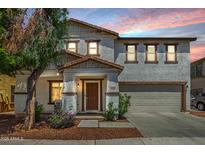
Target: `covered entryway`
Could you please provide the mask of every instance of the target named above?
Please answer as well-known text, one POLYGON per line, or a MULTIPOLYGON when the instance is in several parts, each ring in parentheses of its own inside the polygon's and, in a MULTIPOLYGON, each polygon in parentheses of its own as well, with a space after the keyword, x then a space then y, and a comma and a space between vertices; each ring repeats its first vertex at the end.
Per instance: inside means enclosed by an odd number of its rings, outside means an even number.
POLYGON ((63 110, 68 111, 72 111, 80 113, 87 113, 92 112, 99 113, 104 112, 107 108, 109 103, 112 102, 114 103, 114 107, 117 108, 119 103, 119 92, 118 75, 123 70, 123 66, 104 60, 94 56, 85 56, 72 62, 66 64, 59 68, 59 71, 63 73, 64 78, 63 81, 64 86, 63 91, 62 106, 63 110))
POLYGON ((127 95, 131 96, 131 101, 130 99, 131 105, 128 112, 129 113, 136 113, 149 112, 147 113, 156 112, 178 112, 182 111, 182 103, 184 100, 184 96, 181 94, 183 94, 182 87, 180 84, 133 84, 120 84, 120 91, 127 94, 127 95))

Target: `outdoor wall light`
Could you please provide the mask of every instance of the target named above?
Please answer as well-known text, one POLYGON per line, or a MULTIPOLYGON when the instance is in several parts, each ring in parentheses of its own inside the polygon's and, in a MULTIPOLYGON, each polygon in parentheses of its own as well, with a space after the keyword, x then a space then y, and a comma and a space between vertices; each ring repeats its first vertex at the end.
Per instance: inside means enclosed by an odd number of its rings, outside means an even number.
POLYGON ((57 76, 59 76, 59 72, 57 72, 57 76))
POLYGON ((79 82, 77 85, 78 89, 80 86, 79 82))

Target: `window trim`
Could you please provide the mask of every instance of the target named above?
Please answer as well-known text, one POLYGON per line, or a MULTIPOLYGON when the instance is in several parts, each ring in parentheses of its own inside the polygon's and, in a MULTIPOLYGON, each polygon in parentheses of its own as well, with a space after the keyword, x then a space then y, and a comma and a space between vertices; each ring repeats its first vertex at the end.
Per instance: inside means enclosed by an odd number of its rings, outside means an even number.
POLYGON ((59 83, 64 81, 62 80, 47 80, 49 83, 49 100, 48 105, 53 105, 55 104, 51 102, 52 86, 52 83, 58 82, 59 83))
POLYGON ((128 63, 128 64, 131 63, 138 63, 137 59, 137 55, 138 55, 137 53, 138 49, 137 51, 138 43, 131 44, 127 44, 126 42, 125 47, 125 51, 126 49, 125 54, 125 58, 126 56, 124 64, 125 62, 125 64, 128 63), (135 47, 135 60, 133 61, 129 61, 128 58, 128 46, 130 45, 134 45, 135 47))
POLYGON ((146 45, 146 55, 145 64, 158 64, 158 59, 157 55, 158 47, 158 43, 150 44, 152 43, 148 44, 144 44, 146 45), (155 46, 155 61, 148 61, 148 46, 155 46))
POLYGON ((78 43, 81 41, 77 40, 67 40, 65 41, 66 45, 66 51, 71 52, 73 51, 69 51, 68 48, 68 44, 71 43, 75 43, 76 45, 76 52, 73 53, 78 53, 78 43))
POLYGON ((165 53, 166 52, 165 56, 166 60, 165 59, 165 64, 178 64, 177 55, 177 48, 178 44, 177 43, 175 44, 165 44, 165 51, 166 49, 165 53), (168 61, 168 46, 175 46, 175 61, 168 61))
POLYGON ((99 51, 99 42, 102 40, 85 40, 87 44, 87 55, 94 56, 100 56, 99 51), (89 43, 90 43, 93 42, 97 43, 97 54, 90 54, 89 51, 89 43))

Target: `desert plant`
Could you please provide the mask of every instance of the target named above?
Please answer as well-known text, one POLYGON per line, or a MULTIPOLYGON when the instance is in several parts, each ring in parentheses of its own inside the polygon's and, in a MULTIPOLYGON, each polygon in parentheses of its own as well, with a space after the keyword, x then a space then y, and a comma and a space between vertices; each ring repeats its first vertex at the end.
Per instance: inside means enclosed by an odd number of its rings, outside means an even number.
POLYGON ((41 103, 40 105, 36 104, 35 109, 35 122, 39 122, 40 120, 40 116, 42 113, 44 109, 43 110, 43 106, 41 103))
POLYGON ((105 120, 110 121, 116 120, 115 119, 117 116, 117 112, 118 110, 117 109, 113 107, 113 102, 111 102, 108 104, 108 108, 103 115, 105 118, 105 120))
POLYGON ((128 106, 130 106, 130 99, 131 97, 126 94, 122 95, 124 94, 120 94, 119 97, 119 105, 118 114, 119 112, 118 116, 119 118, 123 118, 124 115, 127 111, 128 113, 128 106))
POLYGON ((55 129, 62 128, 67 128, 72 126, 74 122, 74 120, 75 114, 72 112, 64 112, 66 113, 61 112, 59 113, 54 113, 50 116, 49 116, 48 120, 49 124, 52 128, 57 128, 55 129))

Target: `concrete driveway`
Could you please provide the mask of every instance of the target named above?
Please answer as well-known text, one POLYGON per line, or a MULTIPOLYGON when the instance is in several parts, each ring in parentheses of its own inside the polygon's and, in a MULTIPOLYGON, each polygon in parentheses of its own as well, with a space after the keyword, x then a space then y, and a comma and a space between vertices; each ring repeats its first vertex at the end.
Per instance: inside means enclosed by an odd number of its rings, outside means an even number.
POLYGON ((138 128, 145 138, 146 137, 152 138, 155 137, 187 137, 191 138, 198 137, 205 137, 205 118, 204 118, 193 116, 187 113, 136 113, 134 114, 127 115, 127 116, 130 122, 138 128))

